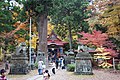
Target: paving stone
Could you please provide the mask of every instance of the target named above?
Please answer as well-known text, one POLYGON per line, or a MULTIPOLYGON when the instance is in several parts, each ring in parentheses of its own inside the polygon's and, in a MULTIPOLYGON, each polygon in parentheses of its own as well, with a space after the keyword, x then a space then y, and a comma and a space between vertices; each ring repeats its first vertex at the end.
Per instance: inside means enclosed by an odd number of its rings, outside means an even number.
MULTIPOLYGON (((51 70, 51 68, 48 69, 50 74, 51 75, 50 80, 120 80, 120 73, 117 74, 113 73, 107 72, 104 70, 93 70, 94 75, 75 75, 74 72, 69 72, 65 70, 59 69, 56 70, 56 74, 53 74, 51 70)), ((38 75, 38 74, 37 70, 34 70, 29 73, 30 74, 24 75, 15 75, 11 76, 13 75, 8 75, 9 79, 7 80, 43 80, 43 76, 42 75, 38 75)))

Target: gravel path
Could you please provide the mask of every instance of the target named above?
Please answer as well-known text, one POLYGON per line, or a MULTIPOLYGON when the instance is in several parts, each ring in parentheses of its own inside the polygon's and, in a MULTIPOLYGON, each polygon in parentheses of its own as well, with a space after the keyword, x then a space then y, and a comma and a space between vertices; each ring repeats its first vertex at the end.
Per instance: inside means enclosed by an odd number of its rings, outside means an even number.
MULTIPOLYGON (((51 69, 49 69, 50 75, 51 75, 50 80, 120 80, 120 73, 114 74, 116 73, 111 73, 104 70, 93 70, 94 75, 76 75, 72 72, 69 72, 65 70, 59 69, 56 71, 56 74, 52 74, 51 69)), ((42 75, 38 75, 38 74, 37 70, 32 70, 29 74, 25 75, 7 75, 8 79, 9 80, 44 80, 42 78, 44 77, 42 75)))
POLYGON ((94 75, 76 75, 72 72, 68 72, 65 70, 58 70, 56 74, 50 77, 52 78, 49 80, 120 80, 120 74, 116 74, 102 71, 95 70, 93 71, 94 75))

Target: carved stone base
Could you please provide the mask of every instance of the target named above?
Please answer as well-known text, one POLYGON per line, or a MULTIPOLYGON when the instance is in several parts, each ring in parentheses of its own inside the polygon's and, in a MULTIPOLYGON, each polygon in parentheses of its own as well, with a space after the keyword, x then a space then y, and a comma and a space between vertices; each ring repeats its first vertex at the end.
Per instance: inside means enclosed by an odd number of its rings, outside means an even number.
POLYGON ((93 73, 91 72, 74 72, 75 74, 80 75, 93 75, 93 73))
POLYGON ((28 65, 28 58, 26 57, 15 56, 17 57, 13 57, 11 61, 10 71, 9 74, 27 74, 29 72, 28 65))
POLYGON ((82 52, 80 54, 79 52, 76 56, 75 61, 75 72, 74 70, 75 74, 86 75, 92 75, 93 73, 92 68, 91 57, 88 53, 82 52))
POLYGON ((10 73, 8 74, 27 74, 29 72, 28 69, 29 68, 24 67, 12 66, 10 69, 10 73))

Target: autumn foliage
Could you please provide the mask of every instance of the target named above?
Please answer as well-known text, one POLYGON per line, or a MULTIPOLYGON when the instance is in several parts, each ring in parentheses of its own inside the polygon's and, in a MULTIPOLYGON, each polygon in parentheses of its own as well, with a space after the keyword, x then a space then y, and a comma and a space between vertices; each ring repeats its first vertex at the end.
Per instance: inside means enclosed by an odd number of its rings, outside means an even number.
POLYGON ((83 37, 79 39, 79 42, 83 43, 81 44, 90 45, 94 45, 98 47, 103 46, 106 42, 108 38, 108 35, 104 33, 100 32, 102 31, 97 31, 95 30, 91 33, 93 34, 82 32, 77 34, 79 34, 83 36, 83 37))
POLYGON ((24 23, 17 21, 19 22, 17 22, 12 26, 17 27, 15 30, 13 30, 6 34, 6 38, 13 36, 14 33, 15 35, 15 31, 16 32, 23 28, 27 26, 27 22, 22 22, 24 23))
POLYGON ((99 51, 103 54, 105 52, 109 52, 109 55, 113 56, 117 56, 116 55, 115 49, 114 51, 113 48, 116 47, 108 38, 108 35, 105 33, 100 32, 102 31, 98 31, 94 30, 91 34, 89 33, 84 33, 86 32, 77 33, 83 36, 78 40, 78 41, 83 44, 89 46, 96 46, 96 47, 101 49, 96 52, 100 52, 99 51))
POLYGON ((100 24, 103 26, 101 27, 106 27, 107 29, 106 33, 107 33, 109 37, 115 38, 116 40, 120 40, 120 0, 93 0, 95 1, 91 0, 89 1, 92 1, 92 4, 87 7, 87 9, 92 11, 91 18, 87 19, 89 23, 90 27, 91 25, 91 29, 92 31, 95 27, 93 26, 96 24, 100 24))

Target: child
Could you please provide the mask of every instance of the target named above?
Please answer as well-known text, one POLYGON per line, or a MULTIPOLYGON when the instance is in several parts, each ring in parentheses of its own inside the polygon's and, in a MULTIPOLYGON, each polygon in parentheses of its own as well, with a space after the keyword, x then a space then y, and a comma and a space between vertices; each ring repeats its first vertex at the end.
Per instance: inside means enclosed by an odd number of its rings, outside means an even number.
POLYGON ((45 70, 44 74, 43 75, 44 80, 49 80, 50 79, 50 75, 48 70, 45 70))
POLYGON ((1 74, 0 79, 1 80, 7 80, 6 75, 5 77, 5 72, 7 72, 3 69, 1 69, 0 74, 1 74))

